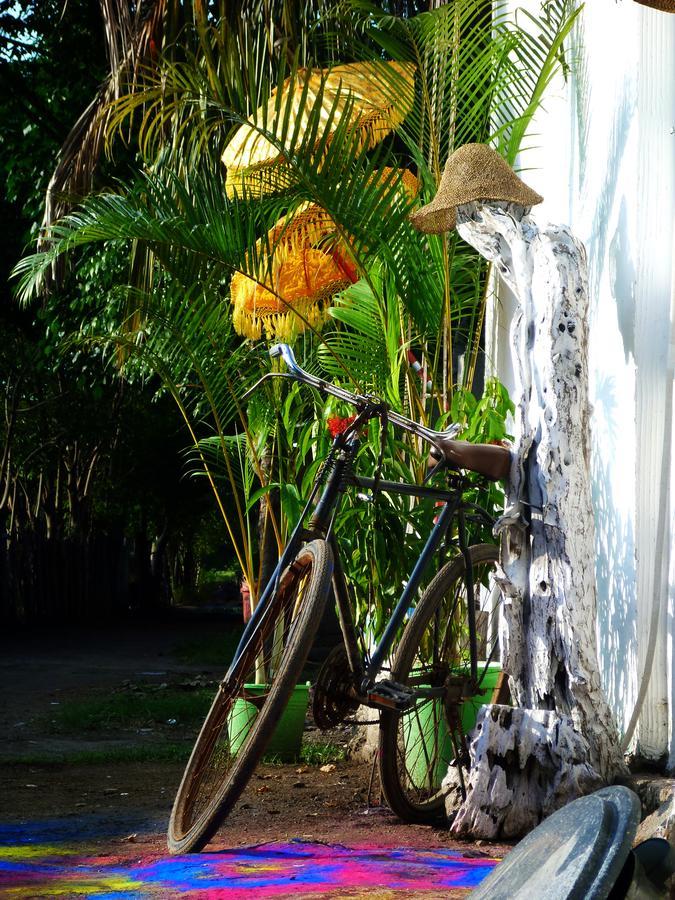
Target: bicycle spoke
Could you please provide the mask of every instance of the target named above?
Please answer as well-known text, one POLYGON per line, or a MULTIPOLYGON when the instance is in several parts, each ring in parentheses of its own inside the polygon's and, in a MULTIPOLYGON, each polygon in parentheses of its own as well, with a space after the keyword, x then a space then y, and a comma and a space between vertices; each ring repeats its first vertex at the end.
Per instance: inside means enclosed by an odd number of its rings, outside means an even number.
POLYGON ((383 790, 393 810, 408 821, 429 822, 445 814, 442 782, 453 759, 461 769, 467 756, 461 716, 469 717, 473 695, 479 693, 490 662, 497 654, 495 643, 497 629, 493 625, 499 614, 500 594, 495 594, 494 568, 497 554, 496 548, 486 545, 472 549, 472 565, 477 619, 485 614, 484 659, 478 660, 478 647, 471 648, 468 627, 467 592, 464 577, 464 559, 460 558, 446 566, 427 589, 405 631, 395 658, 392 675, 398 682, 419 690, 424 688, 443 689, 444 697, 421 697, 412 709, 401 715, 382 713, 380 737, 380 767, 383 790), (472 654, 478 665, 478 684, 471 679, 472 654))
POLYGON ((259 621, 256 634, 240 658, 232 667, 228 681, 220 685, 187 767, 174 805, 169 832, 169 846, 173 853, 202 847, 241 794, 268 742, 301 672, 322 612, 329 587, 333 560, 324 542, 315 541, 301 550, 292 566, 286 570, 259 621), (266 684, 258 684, 260 673, 265 674, 266 684))

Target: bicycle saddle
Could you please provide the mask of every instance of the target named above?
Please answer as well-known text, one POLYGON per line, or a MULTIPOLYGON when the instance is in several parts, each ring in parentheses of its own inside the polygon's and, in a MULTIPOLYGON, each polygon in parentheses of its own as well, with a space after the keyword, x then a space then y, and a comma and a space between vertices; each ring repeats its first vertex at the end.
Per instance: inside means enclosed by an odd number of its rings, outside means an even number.
POLYGON ((494 444, 474 444, 441 436, 434 441, 435 445, 431 455, 441 454, 448 465, 457 468, 467 469, 478 473, 493 481, 501 480, 508 477, 511 464, 511 452, 503 446, 494 444))

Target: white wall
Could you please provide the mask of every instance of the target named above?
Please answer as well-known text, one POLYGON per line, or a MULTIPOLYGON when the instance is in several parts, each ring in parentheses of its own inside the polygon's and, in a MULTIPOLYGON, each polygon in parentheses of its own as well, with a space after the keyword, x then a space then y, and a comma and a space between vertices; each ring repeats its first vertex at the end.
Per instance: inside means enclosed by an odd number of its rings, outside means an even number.
MULTIPOLYGON (((519 160, 522 178, 546 198, 534 212, 536 219, 568 223, 587 246, 591 303, 591 372, 593 493, 596 516, 599 648, 606 691, 624 733, 631 720, 649 647, 649 634, 653 615, 659 620, 652 675, 636 734, 641 752, 655 759, 667 754, 675 761, 672 725, 675 556, 670 551, 673 516, 671 480, 672 369, 669 365, 675 190, 675 16, 645 8, 630 0, 587 0, 575 34, 574 75, 566 85, 560 78, 532 130, 531 148, 519 160)), ((492 352, 498 369, 508 384, 510 378, 506 338, 509 300, 505 296, 500 314, 490 323, 498 345, 492 352)))

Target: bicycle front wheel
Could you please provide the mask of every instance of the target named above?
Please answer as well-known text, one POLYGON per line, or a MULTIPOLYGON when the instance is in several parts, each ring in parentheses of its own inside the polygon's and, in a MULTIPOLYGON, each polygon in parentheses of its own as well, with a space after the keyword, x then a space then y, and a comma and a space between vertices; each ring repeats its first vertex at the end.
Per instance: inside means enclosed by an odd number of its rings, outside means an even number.
POLYGON ((259 621, 255 631, 228 678, 221 683, 192 752, 175 800, 168 831, 168 846, 171 853, 182 853, 201 849, 215 833, 242 793, 263 753, 300 676, 321 618, 331 581, 333 564, 331 551, 325 542, 317 540, 307 544, 281 576, 278 586, 259 621), (266 685, 262 691, 247 693, 245 685, 253 682, 266 685), (237 699, 241 710, 243 704, 244 714, 234 712, 237 699))
POLYGON ((382 789, 389 807, 406 822, 430 824, 445 817, 444 796, 440 785, 452 762, 463 764, 466 753, 464 738, 465 724, 475 717, 475 709, 487 700, 482 698, 490 665, 498 661, 498 622, 501 604, 501 593, 495 578, 498 550, 494 545, 477 545, 470 548, 477 630, 476 646, 472 650, 468 627, 466 568, 462 555, 445 565, 428 586, 404 631, 393 662, 392 678, 397 682, 417 688, 444 688, 443 696, 421 699, 403 713, 383 712, 380 719, 379 766, 382 789), (471 679, 472 654, 477 664, 477 679, 471 679))

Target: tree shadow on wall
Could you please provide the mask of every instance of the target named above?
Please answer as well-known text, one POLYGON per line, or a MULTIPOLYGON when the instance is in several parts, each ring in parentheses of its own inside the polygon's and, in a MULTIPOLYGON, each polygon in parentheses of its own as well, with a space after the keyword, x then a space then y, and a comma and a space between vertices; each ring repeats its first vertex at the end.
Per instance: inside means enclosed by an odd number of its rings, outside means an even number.
POLYGON ((600 406, 607 424, 604 444, 594 446, 592 456, 592 496, 595 515, 595 531, 598 625, 598 653, 603 685, 610 705, 614 709, 621 732, 631 713, 636 691, 637 649, 636 564, 634 527, 631 517, 617 506, 613 488, 610 466, 611 461, 615 459, 621 437, 616 426, 617 405, 614 398, 613 379, 607 377, 598 386, 596 409, 600 406))

